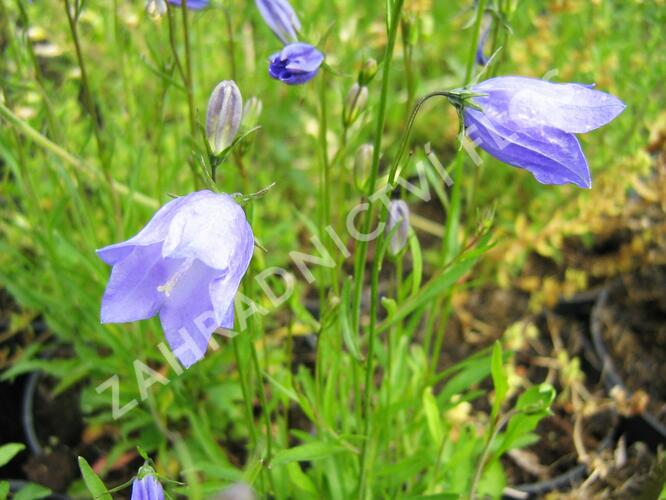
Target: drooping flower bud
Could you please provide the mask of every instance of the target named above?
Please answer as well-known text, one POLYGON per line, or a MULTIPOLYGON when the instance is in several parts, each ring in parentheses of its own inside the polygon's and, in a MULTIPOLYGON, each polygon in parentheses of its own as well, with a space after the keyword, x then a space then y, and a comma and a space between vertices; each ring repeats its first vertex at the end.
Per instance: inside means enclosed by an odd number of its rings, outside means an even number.
POLYGON ((386 228, 387 234, 393 233, 389 244, 389 253, 393 256, 398 255, 406 245, 410 227, 409 222, 409 209, 406 203, 402 200, 390 200, 388 211, 388 218, 386 228), (397 225, 398 227, 394 230, 397 225))
POLYGON ((376 59, 370 58, 364 62, 358 77, 358 83, 362 86, 367 86, 374 78, 378 70, 378 65, 376 59))
POLYGON ((287 45, 279 53, 273 54, 270 58, 269 72, 270 76, 283 82, 289 85, 303 84, 315 77, 324 60, 324 55, 316 48, 306 43, 297 42, 287 45))
POLYGON ((242 123, 244 128, 248 130, 251 129, 257 125, 260 116, 262 112, 263 106, 262 102, 258 97, 253 96, 248 99, 245 103, 243 109, 243 114, 242 123))
POLYGON ((286 45, 290 43, 298 41, 297 33, 301 28, 300 22, 296 14, 287 0, 254 0, 265 22, 278 38, 286 45))
POLYGON ((167 6, 165 0, 146 0, 145 5, 145 9, 148 14, 152 17, 160 17, 164 15, 167 10, 167 6))
POLYGON ((218 155, 232 144, 240 126, 241 121, 243 114, 243 106, 241 93, 234 81, 230 80, 226 80, 221 82, 216 86, 211 95, 209 100, 206 119, 206 136, 213 154, 218 155))
POLYGON ((367 104, 368 96, 368 89, 366 86, 362 86, 355 82, 347 94, 344 104, 343 113, 343 122, 347 127, 354 123, 367 104))
POLYGON ((357 151, 354 160, 354 179, 356 187, 359 191, 364 192, 371 172, 374 149, 373 144, 362 144, 357 151))

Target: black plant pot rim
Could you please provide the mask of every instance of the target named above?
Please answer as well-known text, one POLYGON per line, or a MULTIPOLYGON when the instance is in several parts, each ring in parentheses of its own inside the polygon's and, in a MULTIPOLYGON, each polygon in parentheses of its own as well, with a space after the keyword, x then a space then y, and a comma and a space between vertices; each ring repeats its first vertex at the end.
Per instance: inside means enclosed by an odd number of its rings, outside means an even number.
MULTIPOLYGON (((44 450, 40 443, 35 429, 34 416, 33 412, 34 408, 34 399, 37 387, 42 376, 42 371, 33 371, 29 376, 23 393, 21 419, 26 441, 32 455, 37 456, 42 454, 44 450)), ((9 480, 11 492, 14 492, 26 485, 29 481, 19 480, 9 480)), ((70 497, 53 491, 47 498, 55 500, 70 500, 70 497)))

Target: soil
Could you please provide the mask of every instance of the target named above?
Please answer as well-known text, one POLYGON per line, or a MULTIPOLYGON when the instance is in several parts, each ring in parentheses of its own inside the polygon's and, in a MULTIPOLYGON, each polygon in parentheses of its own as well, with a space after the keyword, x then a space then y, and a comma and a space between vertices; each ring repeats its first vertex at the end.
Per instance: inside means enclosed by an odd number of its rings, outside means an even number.
POLYGON ((615 371, 629 392, 639 394, 638 398, 642 399, 639 410, 646 410, 653 414, 662 425, 666 425, 666 355, 666 267, 657 267, 649 270, 639 271, 620 278, 611 289, 604 305, 598 309, 604 346, 610 357, 615 371))

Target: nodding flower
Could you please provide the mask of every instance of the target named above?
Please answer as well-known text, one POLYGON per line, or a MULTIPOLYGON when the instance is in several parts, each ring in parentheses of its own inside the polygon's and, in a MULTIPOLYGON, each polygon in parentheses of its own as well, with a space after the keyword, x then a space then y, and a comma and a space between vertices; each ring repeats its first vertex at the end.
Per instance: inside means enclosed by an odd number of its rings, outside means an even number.
POLYGON ((491 78, 470 88, 471 102, 462 106, 463 123, 467 136, 489 154, 506 163, 529 171, 542 184, 562 184, 571 183, 584 188, 591 188, 591 177, 587 161, 575 134, 589 132, 610 122, 626 109, 624 103, 612 95, 592 89, 593 85, 584 85, 576 83, 552 83, 544 80, 514 76, 491 78))
POLYGON ((287 45, 280 52, 273 54, 270 58, 269 72, 270 76, 289 85, 295 85, 304 83, 315 77, 324 60, 324 55, 314 47, 306 43, 298 42, 287 45))
POLYGON ((97 251, 98 256, 113 268, 102 300, 101 323, 118 323, 131 322, 159 316, 169 347, 184 366, 189 367, 203 357, 212 334, 218 328, 232 328, 234 321, 234 298, 252 257, 254 244, 253 233, 242 208, 231 196, 203 190, 177 198, 165 204, 138 234, 126 241, 105 247, 97 251))

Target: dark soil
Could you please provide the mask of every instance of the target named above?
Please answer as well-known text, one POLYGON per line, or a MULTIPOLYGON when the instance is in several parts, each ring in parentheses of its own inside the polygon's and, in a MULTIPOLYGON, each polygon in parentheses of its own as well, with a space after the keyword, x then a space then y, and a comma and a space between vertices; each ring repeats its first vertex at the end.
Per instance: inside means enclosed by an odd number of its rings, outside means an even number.
POLYGON ((598 312, 601 323, 601 335, 616 372, 629 391, 633 393, 645 394, 641 408, 651 412, 662 424, 666 424, 666 267, 658 267, 644 271, 639 271, 622 278, 612 287, 605 304, 598 312))

